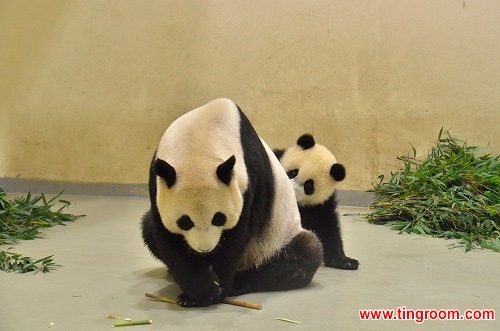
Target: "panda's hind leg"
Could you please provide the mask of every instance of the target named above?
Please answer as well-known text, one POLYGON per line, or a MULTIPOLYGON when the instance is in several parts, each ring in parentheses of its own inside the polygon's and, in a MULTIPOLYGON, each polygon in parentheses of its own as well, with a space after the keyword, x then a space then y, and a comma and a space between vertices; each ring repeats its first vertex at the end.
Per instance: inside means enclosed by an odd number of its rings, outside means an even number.
POLYGON ((161 260, 160 254, 156 244, 154 240, 153 233, 153 218, 151 210, 148 210, 145 214, 142 219, 141 228, 142 232, 142 236, 144 243, 152 254, 154 256, 158 259, 161 260))
POLYGON ((232 289, 228 292, 228 296, 235 296, 253 292, 276 291, 294 289, 305 287, 309 285, 315 273, 323 260, 323 252, 321 243, 317 237, 310 231, 304 230, 296 235, 288 245, 283 248, 281 252, 266 263, 256 268, 240 271, 236 274, 232 289))

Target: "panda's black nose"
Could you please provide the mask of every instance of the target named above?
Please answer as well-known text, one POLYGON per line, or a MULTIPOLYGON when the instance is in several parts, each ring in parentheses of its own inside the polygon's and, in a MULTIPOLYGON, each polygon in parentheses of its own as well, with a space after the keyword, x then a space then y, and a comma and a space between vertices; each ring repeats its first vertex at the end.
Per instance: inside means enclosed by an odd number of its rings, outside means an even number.
POLYGON ((310 179, 308 179, 304 184, 304 193, 307 195, 311 195, 313 194, 315 190, 314 185, 314 180, 310 179))

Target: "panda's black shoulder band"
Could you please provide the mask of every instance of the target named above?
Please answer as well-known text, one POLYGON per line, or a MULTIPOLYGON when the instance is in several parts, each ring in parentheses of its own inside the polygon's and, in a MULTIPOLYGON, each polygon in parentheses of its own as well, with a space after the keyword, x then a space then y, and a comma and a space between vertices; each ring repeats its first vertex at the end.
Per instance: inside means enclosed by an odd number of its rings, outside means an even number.
POLYGON ((297 144, 305 150, 311 148, 315 145, 315 142, 313 136, 310 134, 304 134, 298 138, 297 143, 297 144))

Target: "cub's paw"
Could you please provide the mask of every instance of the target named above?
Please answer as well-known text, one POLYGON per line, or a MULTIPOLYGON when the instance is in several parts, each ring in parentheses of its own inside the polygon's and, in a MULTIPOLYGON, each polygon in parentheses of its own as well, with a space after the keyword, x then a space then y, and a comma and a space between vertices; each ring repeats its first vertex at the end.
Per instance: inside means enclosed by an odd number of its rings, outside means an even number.
POLYGON ((184 307, 204 307, 223 302, 225 297, 223 289, 218 283, 214 281, 213 283, 208 286, 198 288, 189 293, 189 294, 185 292, 180 294, 176 300, 178 305, 184 307))
POLYGON ((341 269, 346 270, 354 270, 358 269, 359 263, 356 259, 349 258, 350 257, 343 257, 335 257, 325 261, 325 266, 333 268, 341 269))

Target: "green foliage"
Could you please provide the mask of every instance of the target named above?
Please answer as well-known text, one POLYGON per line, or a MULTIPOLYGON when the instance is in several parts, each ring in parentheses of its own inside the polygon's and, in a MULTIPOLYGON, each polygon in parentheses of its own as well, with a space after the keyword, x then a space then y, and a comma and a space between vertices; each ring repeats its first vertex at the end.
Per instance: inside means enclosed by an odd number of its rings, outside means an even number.
MULTIPOLYGON (((65 200, 56 201, 60 194, 49 200, 42 194, 32 197, 31 192, 23 197, 18 197, 11 200, 8 199, 4 190, 0 187, 0 245, 9 245, 16 244, 21 240, 31 240, 43 236, 41 229, 51 227, 57 225, 66 225, 63 223, 75 220, 85 215, 77 215, 67 214, 62 211, 70 205, 70 202, 65 200), (52 210, 57 201, 63 205, 57 210, 52 210)), ((8 272, 17 272, 22 273, 32 271, 38 272, 39 271, 46 272, 57 266, 52 260, 52 256, 36 260, 8 251, 12 248, 9 248, 5 251, 0 251, 0 270, 8 272)))
POLYGON ((384 175, 379 176, 380 182, 374 185, 375 201, 369 206, 374 210, 365 217, 371 223, 388 225, 401 233, 413 233, 440 238, 459 239, 458 243, 449 246, 454 247, 465 247, 466 251, 476 248, 489 249, 500 253, 500 157, 489 154, 478 156, 479 148, 470 146, 465 142, 451 136, 449 132, 440 130, 436 144, 423 162, 416 159, 416 150, 412 146, 413 156, 399 156, 397 159, 403 162, 404 166, 399 172, 392 173, 388 182, 383 183, 384 175))
POLYGON ((29 257, 24 257, 20 254, 14 253, 8 251, 13 247, 9 247, 6 251, 0 251, 0 270, 7 272, 23 273, 30 272, 34 271, 34 273, 43 272, 47 272, 60 265, 55 264, 52 259, 52 255, 35 261, 29 257))

